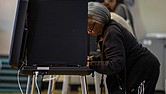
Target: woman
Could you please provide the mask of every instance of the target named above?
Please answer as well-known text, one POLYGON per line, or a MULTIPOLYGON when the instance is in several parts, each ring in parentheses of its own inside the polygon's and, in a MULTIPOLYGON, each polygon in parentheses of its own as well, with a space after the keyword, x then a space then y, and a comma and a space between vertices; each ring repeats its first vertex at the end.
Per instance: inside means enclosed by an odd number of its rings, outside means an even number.
POLYGON ((89 66, 99 73, 108 75, 107 76, 107 89, 108 87, 109 94, 124 94, 125 91, 128 94, 138 94, 138 92, 144 92, 144 94, 153 94, 155 89, 159 74, 159 64, 160 66, 158 59, 146 48, 139 44, 133 35, 122 26, 115 21, 110 19, 110 13, 109 11, 103 4, 95 2, 89 2, 88 5, 88 34, 94 35, 99 37, 98 44, 99 42, 101 53, 101 57, 94 57, 89 59, 92 60, 89 64, 89 66))

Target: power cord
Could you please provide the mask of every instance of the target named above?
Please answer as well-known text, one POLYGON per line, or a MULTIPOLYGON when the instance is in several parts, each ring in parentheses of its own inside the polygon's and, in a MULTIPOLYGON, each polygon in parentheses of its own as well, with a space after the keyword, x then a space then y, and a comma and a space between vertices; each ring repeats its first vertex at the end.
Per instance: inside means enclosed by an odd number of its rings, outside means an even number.
POLYGON ((37 81, 38 76, 39 72, 37 71, 35 71, 35 82, 38 93, 39 94, 41 94, 39 88, 37 81))
POLYGON ((24 64, 22 64, 17 73, 17 80, 18 84, 21 94, 24 94, 23 90, 22 90, 19 77, 20 73, 20 71, 22 68, 24 64))

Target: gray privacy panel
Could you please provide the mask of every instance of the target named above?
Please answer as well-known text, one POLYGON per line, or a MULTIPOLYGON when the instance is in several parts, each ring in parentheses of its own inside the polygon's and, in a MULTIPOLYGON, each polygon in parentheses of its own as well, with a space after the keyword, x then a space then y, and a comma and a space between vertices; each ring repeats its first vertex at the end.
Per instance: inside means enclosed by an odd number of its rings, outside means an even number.
POLYGON ((14 26, 13 30, 11 43, 10 50, 9 59, 9 63, 12 67, 16 67, 20 66, 20 62, 23 62, 24 60, 24 48, 26 47, 24 47, 26 43, 25 44, 26 40, 26 37, 27 33, 24 29, 25 23, 26 13, 28 4, 28 0, 19 0, 17 4, 16 14, 14 20, 14 26))

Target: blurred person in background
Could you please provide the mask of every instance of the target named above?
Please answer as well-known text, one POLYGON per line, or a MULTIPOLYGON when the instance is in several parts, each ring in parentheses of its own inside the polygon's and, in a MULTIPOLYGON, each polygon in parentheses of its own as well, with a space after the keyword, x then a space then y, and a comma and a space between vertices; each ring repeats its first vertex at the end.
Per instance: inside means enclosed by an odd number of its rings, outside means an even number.
MULTIPOLYGON (((111 12, 115 12, 116 13, 127 21, 127 22, 131 27, 133 30, 134 32, 134 24, 132 15, 130 11, 126 5, 125 6, 124 0, 104 0, 104 4, 111 12)), ((135 31, 134 34, 135 36, 135 31)))

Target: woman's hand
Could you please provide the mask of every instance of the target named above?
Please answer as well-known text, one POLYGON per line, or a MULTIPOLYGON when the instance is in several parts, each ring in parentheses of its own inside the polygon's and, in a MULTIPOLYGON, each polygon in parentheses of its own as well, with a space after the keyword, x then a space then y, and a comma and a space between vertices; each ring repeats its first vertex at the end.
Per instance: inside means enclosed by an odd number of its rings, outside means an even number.
POLYGON ((87 66, 91 68, 95 67, 94 66, 93 61, 93 57, 95 56, 87 56, 87 66))

